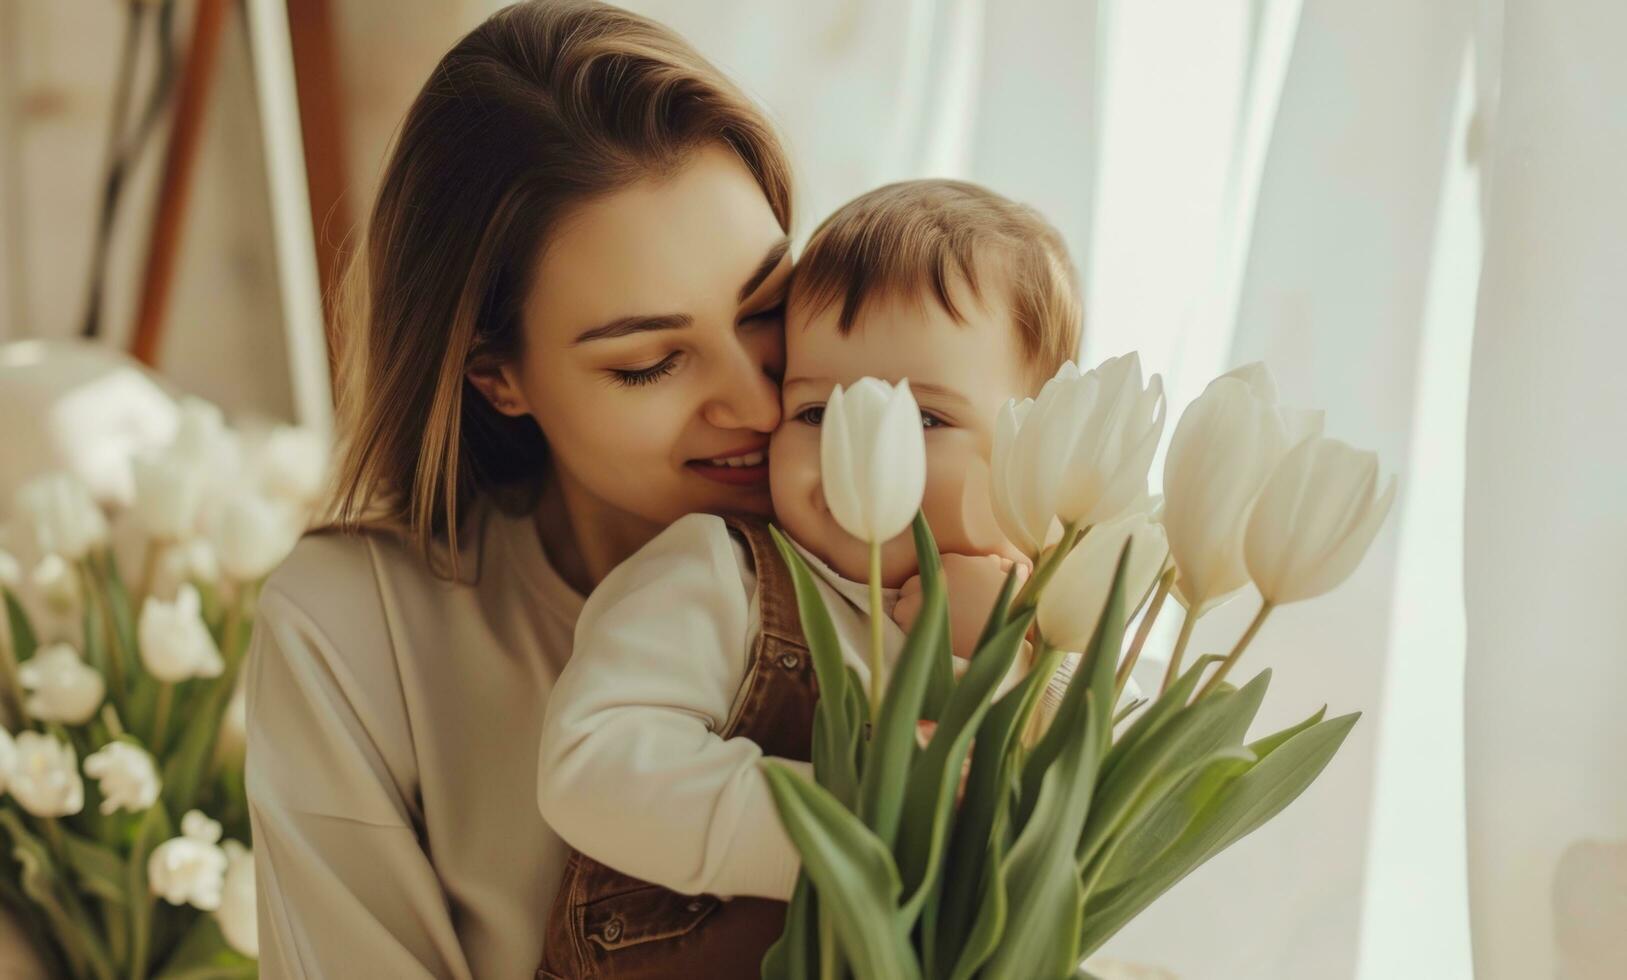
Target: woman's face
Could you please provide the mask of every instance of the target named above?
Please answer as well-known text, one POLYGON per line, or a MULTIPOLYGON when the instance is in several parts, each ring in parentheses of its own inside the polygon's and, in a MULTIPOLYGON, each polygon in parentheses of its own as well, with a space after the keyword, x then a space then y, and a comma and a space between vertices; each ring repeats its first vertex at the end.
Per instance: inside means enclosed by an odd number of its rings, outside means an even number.
POLYGON ((780 417, 778 381, 784 370, 783 305, 791 266, 785 236, 759 185, 735 155, 719 147, 701 149, 676 174, 631 185, 569 213, 543 251, 525 307, 522 355, 494 377, 470 379, 508 415, 531 414, 544 432, 565 493, 605 504, 613 517, 663 526, 690 512, 770 513, 766 448, 780 417))

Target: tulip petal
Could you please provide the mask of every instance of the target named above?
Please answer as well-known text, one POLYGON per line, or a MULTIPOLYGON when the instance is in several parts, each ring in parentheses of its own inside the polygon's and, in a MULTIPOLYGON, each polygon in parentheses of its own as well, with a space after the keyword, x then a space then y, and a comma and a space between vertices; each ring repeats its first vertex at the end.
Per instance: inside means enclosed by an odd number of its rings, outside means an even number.
POLYGON ((842 528, 855 537, 863 539, 866 531, 862 524, 863 515, 853 469, 853 453, 844 404, 846 399, 843 389, 838 385, 833 390, 827 401, 821 428, 821 480, 826 504, 833 518, 842 528))

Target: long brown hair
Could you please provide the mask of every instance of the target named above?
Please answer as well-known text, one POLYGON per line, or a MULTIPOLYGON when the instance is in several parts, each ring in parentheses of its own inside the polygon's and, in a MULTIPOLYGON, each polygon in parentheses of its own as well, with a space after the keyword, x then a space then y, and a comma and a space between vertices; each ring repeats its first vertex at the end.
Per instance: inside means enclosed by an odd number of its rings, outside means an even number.
POLYGON ((606 4, 581 0, 535 0, 505 7, 466 35, 441 59, 410 108, 396 138, 362 240, 349 262, 338 299, 337 466, 326 523, 344 529, 380 529, 406 536, 436 572, 458 575, 458 531, 469 506, 484 493, 537 485, 548 461, 544 435, 531 417, 511 418, 496 411, 465 377, 469 370, 503 364, 519 356, 522 340, 521 312, 540 250, 567 210, 641 179, 671 173, 702 145, 729 146, 755 176, 783 229, 790 228, 790 171, 781 144, 760 109, 692 48, 664 26, 606 4))

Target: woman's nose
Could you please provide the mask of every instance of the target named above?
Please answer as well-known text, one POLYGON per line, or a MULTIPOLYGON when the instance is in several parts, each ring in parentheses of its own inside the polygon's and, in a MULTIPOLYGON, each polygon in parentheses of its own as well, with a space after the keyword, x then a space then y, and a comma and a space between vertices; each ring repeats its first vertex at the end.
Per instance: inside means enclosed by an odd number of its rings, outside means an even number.
POLYGON ((779 387, 765 371, 765 367, 742 352, 742 356, 735 358, 727 371, 718 378, 719 392, 704 406, 703 415, 710 424, 723 429, 748 429, 761 432, 772 432, 779 424, 781 411, 779 387))

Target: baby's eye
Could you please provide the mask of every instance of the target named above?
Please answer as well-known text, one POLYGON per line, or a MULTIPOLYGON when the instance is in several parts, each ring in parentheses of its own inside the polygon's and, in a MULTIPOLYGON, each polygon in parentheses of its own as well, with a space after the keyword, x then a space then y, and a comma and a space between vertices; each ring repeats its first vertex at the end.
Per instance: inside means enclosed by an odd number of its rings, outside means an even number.
POLYGON ((821 425, 824 411, 824 406, 811 406, 796 415, 797 420, 809 425, 817 427, 821 425))
POLYGON ((923 411, 921 413, 923 429, 929 429, 948 426, 948 423, 930 413, 923 411))

